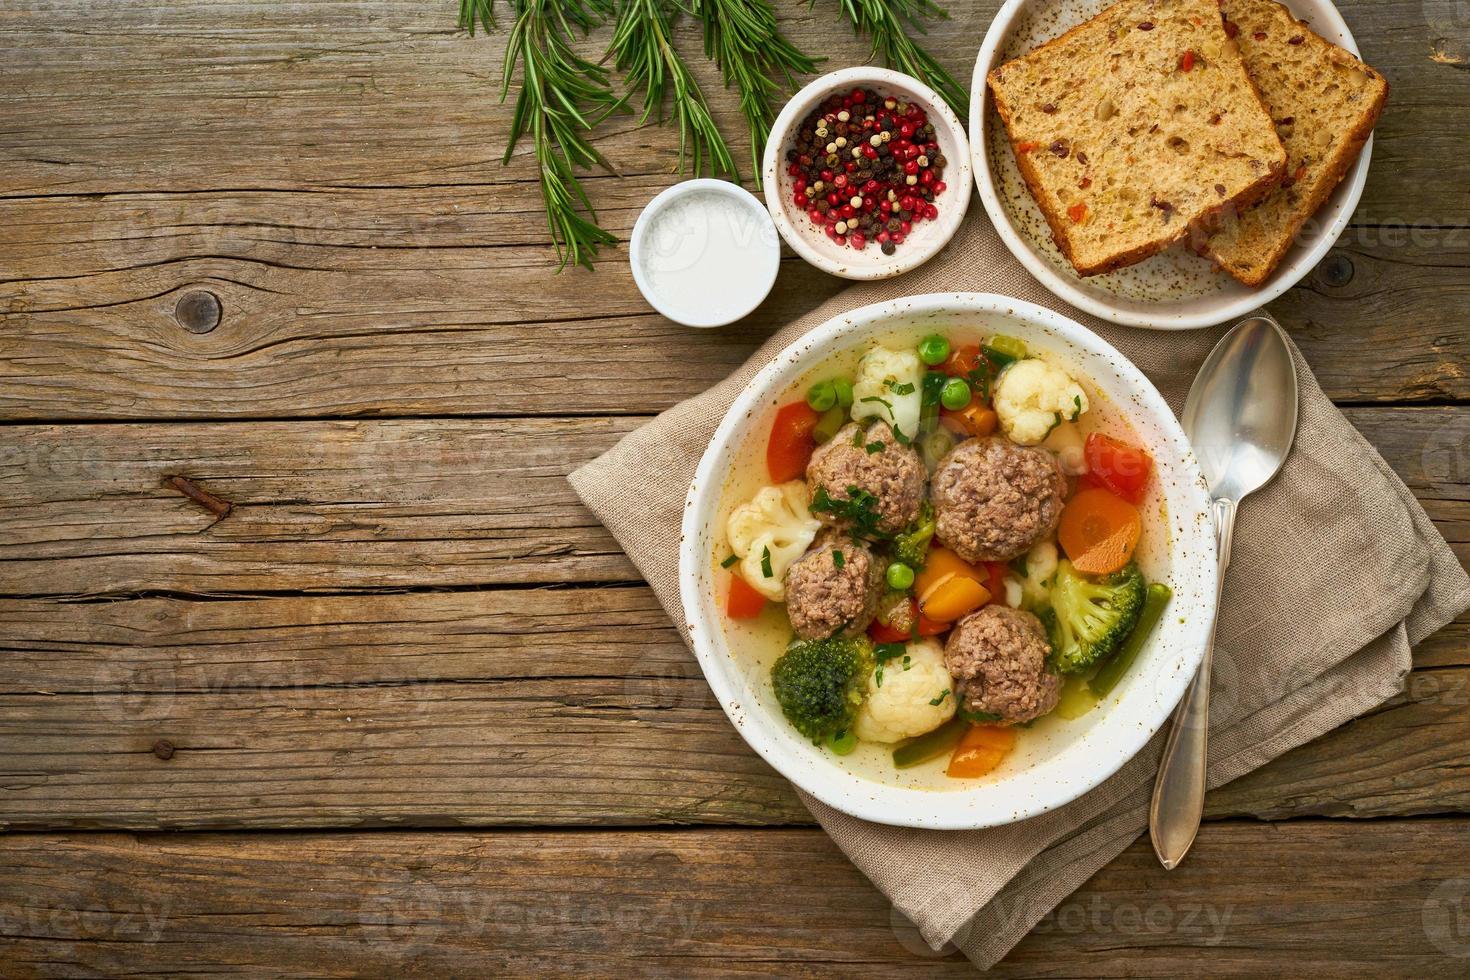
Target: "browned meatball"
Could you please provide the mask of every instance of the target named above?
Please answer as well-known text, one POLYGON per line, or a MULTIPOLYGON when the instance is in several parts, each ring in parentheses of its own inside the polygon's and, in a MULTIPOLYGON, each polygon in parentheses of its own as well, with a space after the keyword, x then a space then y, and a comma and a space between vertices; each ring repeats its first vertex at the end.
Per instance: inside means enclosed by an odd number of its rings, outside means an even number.
POLYGON ((1052 711, 1060 696, 1061 678, 1045 664, 1051 649, 1042 623, 1031 613, 1000 605, 989 605, 960 620, 952 630, 945 646, 945 663, 955 681, 961 707, 1002 724, 1021 724, 1052 711))
POLYGON ((968 440, 958 445, 941 461, 932 479, 937 536, 968 562, 1006 561, 1019 556, 1058 526, 1067 483, 1055 457, 1044 449, 1020 446, 998 437, 968 440))
POLYGON ((815 450, 807 469, 807 478, 815 499, 818 489, 839 504, 850 500, 849 487, 874 497, 871 509, 873 517, 867 528, 845 515, 812 508, 817 517, 828 523, 845 527, 851 526, 860 533, 896 534, 906 528, 917 518, 924 495, 927 472, 918 454, 911 446, 899 444, 887 422, 875 421, 865 427, 849 422, 833 438, 815 450))
POLYGON ((786 582, 787 613, 794 631, 802 639, 822 639, 838 633, 857 635, 865 630, 874 617, 882 591, 886 563, 864 546, 854 542, 847 535, 828 533, 789 569, 786 582))

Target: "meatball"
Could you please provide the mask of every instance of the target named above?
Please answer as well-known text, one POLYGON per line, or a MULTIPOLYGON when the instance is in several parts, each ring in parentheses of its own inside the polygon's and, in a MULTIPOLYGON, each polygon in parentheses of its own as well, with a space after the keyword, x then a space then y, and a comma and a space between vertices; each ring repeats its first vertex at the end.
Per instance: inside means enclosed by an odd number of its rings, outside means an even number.
POLYGON ((941 461, 932 479, 937 536, 967 562, 1007 561, 1023 553, 1058 526, 1066 487, 1065 478, 1054 456, 1044 449, 1014 445, 1002 437, 971 439, 959 444, 941 461))
POLYGON ((787 613, 794 631, 801 638, 810 640, 826 638, 838 633, 856 635, 864 631, 874 618, 882 592, 886 564, 865 546, 854 542, 847 536, 829 532, 818 539, 816 546, 791 566, 786 582, 787 613))
POLYGON ((821 489, 833 501, 841 504, 850 500, 849 488, 854 487, 873 498, 872 506, 863 511, 873 516, 867 521, 853 519, 850 513, 836 514, 813 507, 813 513, 826 523, 847 527, 864 534, 893 535, 906 528, 917 518, 924 495, 927 472, 917 452, 910 446, 899 444, 887 422, 876 421, 864 426, 849 422, 833 438, 815 450, 807 469, 807 479, 814 495, 821 489))
POLYGON ((945 644, 945 663, 956 683, 956 694, 963 708, 1007 724, 1021 724, 1052 711, 1060 697, 1061 677, 1045 664, 1051 649, 1042 623, 1030 612, 992 604, 958 621, 945 644))

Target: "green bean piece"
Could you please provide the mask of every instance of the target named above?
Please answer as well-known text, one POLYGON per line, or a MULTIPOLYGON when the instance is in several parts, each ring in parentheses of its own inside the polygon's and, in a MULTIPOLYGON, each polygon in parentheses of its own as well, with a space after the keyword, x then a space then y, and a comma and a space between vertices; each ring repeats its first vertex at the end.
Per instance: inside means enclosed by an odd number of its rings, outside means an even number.
POLYGON ((954 718, 934 730, 911 739, 897 746, 893 751, 894 764, 898 768, 908 768, 921 764, 937 757, 952 749, 969 727, 969 722, 957 714, 954 718))
POLYGON ((831 440, 846 422, 847 414, 844 409, 834 406, 824 412, 812 431, 813 438, 816 444, 821 445, 831 440))
POLYGON ((1089 682, 1089 689, 1098 697, 1106 696, 1131 666, 1161 618, 1164 610, 1172 595, 1171 588, 1161 583, 1153 583, 1147 587, 1144 604, 1136 624, 1115 655, 1102 666, 1089 682))
POLYGON ((1026 358, 1028 353, 1025 343, 1017 338, 1005 335, 996 335, 982 346, 982 351, 990 361, 998 367, 1002 367, 1010 363, 1026 358))
POLYGON ((851 408, 854 399, 852 382, 846 378, 834 378, 831 382, 837 397, 837 404, 844 409, 851 408))

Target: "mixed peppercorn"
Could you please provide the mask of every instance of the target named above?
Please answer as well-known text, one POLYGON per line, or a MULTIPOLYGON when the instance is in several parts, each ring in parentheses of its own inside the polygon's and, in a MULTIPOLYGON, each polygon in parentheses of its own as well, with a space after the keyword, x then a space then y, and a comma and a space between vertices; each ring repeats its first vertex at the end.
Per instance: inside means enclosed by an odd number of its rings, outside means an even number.
POLYGON ((795 145, 787 150, 788 173, 792 179, 792 200, 836 244, 861 249, 874 242, 885 255, 892 255, 918 222, 938 218, 936 199, 947 187, 942 178, 947 160, 939 151, 935 130, 920 106, 860 88, 848 93, 831 96, 802 122, 795 145))

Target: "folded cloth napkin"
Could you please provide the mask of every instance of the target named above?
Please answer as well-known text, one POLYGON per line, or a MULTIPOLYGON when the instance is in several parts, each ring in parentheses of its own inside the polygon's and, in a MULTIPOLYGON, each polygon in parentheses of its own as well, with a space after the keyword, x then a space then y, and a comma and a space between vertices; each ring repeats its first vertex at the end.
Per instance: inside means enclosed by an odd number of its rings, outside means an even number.
MULTIPOLYGON (((1209 785, 1221 785, 1379 705, 1401 689, 1410 665, 1410 647, 1470 606, 1470 580, 1408 489, 1324 395, 1298 351, 1293 350, 1301 383, 1300 423, 1293 451, 1278 479, 1242 504, 1219 620, 1209 750, 1209 785)), ((923 267, 898 279, 853 286, 775 334, 732 376, 706 393, 677 405, 571 475, 574 490, 620 542, 683 633, 677 575, 680 524, 685 496, 698 461, 732 400, 775 354, 809 330, 843 311, 897 296, 946 291, 993 292, 1047 306, 1090 327, 1134 361, 1178 412, 1198 366, 1226 327, 1188 332, 1152 332, 1111 325, 1072 309, 1047 293, 1008 253, 983 213, 973 215, 945 251, 923 267)), ((803 801, 838 845, 936 949, 951 940, 983 969, 997 962, 1049 911, 1142 833, 1163 732, 1112 778, 1067 806, 1009 826, 976 831, 913 830, 873 824, 842 814, 803 794, 803 801)))

